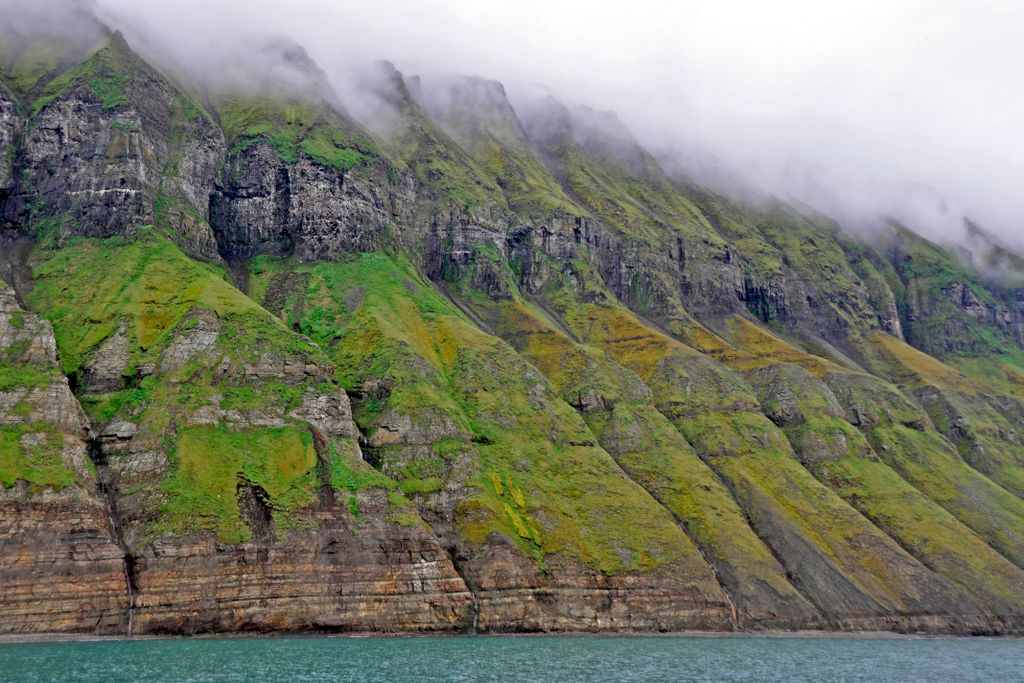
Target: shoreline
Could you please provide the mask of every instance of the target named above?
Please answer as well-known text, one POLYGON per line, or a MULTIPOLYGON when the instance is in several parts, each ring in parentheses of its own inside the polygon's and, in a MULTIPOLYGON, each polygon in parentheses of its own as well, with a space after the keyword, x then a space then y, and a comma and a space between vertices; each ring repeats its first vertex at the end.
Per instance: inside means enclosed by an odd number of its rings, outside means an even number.
POLYGON ((772 630, 747 632, 721 631, 689 631, 658 633, 624 632, 620 633, 566 632, 542 633, 491 633, 475 634, 455 632, 441 633, 391 633, 369 632, 336 633, 300 632, 264 633, 208 633, 188 635, 165 634, 121 635, 108 635, 67 633, 0 634, 0 645, 138 641, 243 640, 328 639, 443 638, 632 638, 664 638, 668 639, 689 638, 713 639, 718 638, 763 638, 881 640, 991 640, 1024 641, 1024 635, 972 635, 908 633, 881 631, 772 630))

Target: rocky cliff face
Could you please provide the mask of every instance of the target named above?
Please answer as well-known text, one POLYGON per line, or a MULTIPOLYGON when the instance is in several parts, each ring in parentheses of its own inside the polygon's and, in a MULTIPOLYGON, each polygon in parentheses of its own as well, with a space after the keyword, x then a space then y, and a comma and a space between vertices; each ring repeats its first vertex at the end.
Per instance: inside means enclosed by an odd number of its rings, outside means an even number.
POLYGON ((156 222, 166 225, 196 255, 207 258, 217 257, 216 246, 206 220, 208 200, 223 153, 223 137, 209 116, 192 99, 177 90, 129 49, 120 34, 112 35, 107 45, 80 64, 50 81, 26 107, 31 109, 32 121, 20 150, 19 175, 4 214, 8 222, 35 226, 34 231, 66 238, 72 235, 103 237, 132 234, 139 226, 156 222))
POLYGON ((293 255, 305 261, 339 257, 346 253, 368 251, 383 247, 395 214, 394 199, 387 190, 387 181, 380 168, 372 170, 373 177, 368 177, 367 168, 346 170, 324 166, 307 157, 289 163, 282 160, 272 146, 265 142, 257 142, 238 152, 232 157, 212 199, 211 209, 214 222, 218 227, 218 241, 225 256, 234 259, 244 259, 260 254, 293 255))
POLYGON ((662 167, 613 116, 555 102, 510 102, 501 84, 476 78, 421 83, 382 63, 366 75, 357 122, 330 91, 326 77, 299 47, 281 43, 264 51, 282 67, 239 84, 207 84, 197 100, 139 57, 116 34, 29 77, 0 78, 0 202, 6 223, 0 274, 19 289, 0 288, 0 609, 5 630, 170 633, 253 631, 649 631, 787 628, 882 629, 944 633, 1009 633, 1024 629, 1024 403, 1020 297, 1011 274, 1024 259, 989 244, 988 272, 899 226, 872 244, 856 240, 823 215, 774 200, 735 202, 662 167))
POLYGON ((12 97, 8 95, 5 89, 0 88, 0 149, 4 150, 3 159, 0 163, 0 192, 5 199, 13 188, 14 182, 14 159, 17 149, 17 138, 21 133, 23 120, 16 104, 12 97))
MULTIPOLYGON (((81 363, 82 399, 92 412, 98 477, 110 495, 112 513, 125 554, 131 592, 129 616, 131 632, 277 631, 314 628, 328 630, 432 630, 457 628, 467 620, 471 597, 443 548, 401 494, 360 459, 348 398, 331 380, 332 368, 312 344, 297 338, 207 269, 197 266, 163 237, 138 240, 128 251, 68 247, 56 252, 37 251, 34 305, 53 313, 62 300, 61 288, 70 281, 83 286, 75 307, 87 308, 127 282, 113 272, 148 262, 150 267, 138 275, 139 296, 150 301, 145 313, 128 306, 114 308, 105 340, 64 361, 81 363), (153 279, 156 268, 166 280, 153 279)), ((85 322, 74 314, 54 316, 62 339, 85 322)))
POLYGON ((0 609, 5 617, 0 630, 7 633, 55 632, 118 632, 124 624, 129 596, 123 551, 119 546, 107 497, 103 494, 88 455, 88 420, 56 363, 56 346, 50 324, 19 306, 12 290, 0 281, 0 520, 0 609))

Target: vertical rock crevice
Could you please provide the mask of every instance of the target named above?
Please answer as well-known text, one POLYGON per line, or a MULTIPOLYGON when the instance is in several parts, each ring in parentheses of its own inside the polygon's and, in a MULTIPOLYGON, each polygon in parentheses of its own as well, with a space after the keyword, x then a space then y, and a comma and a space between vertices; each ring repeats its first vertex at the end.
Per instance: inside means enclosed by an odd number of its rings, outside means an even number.
POLYGON ((123 563, 127 604, 127 617, 125 631, 126 636, 132 636, 133 632, 137 590, 137 580, 134 557, 125 539, 122 523, 118 508, 118 492, 114 473, 100 447, 98 438, 92 435, 88 442, 88 452, 90 460, 96 469, 98 490, 106 505, 111 536, 123 554, 123 563))

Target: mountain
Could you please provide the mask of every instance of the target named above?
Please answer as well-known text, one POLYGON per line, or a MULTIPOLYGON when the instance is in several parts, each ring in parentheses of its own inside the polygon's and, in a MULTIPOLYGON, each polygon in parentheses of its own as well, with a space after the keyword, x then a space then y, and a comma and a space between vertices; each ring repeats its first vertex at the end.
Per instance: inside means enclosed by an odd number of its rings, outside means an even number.
POLYGON ((501 83, 474 77, 416 78, 385 62, 365 71, 347 102, 302 48, 282 39, 256 46, 230 78, 190 80, 144 58, 73 2, 78 34, 0 31, 0 214, 0 631, 89 633, 545 631, 630 632, 795 629, 1004 634, 1024 632, 1024 258, 970 222, 970 250, 933 243, 897 222, 861 238, 808 206, 769 196, 740 200, 707 187, 647 151, 615 115, 544 98, 511 101, 501 83))

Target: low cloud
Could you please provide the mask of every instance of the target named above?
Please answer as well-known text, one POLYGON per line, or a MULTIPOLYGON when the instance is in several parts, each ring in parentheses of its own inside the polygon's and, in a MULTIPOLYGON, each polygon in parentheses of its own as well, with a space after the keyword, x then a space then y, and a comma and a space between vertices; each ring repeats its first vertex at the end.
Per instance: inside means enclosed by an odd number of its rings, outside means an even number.
POLYGON ((502 81, 510 91, 542 87, 568 103, 615 111, 641 142, 677 166, 705 180, 725 185, 738 179, 777 194, 794 196, 856 227, 876 224, 880 216, 893 216, 938 239, 963 239, 965 214, 1010 245, 1024 247, 1024 94, 1018 73, 1024 64, 1024 4, 1011 0, 862 0, 842 3, 796 0, 770 2, 637 0, 633 2, 522 0, 512 3, 481 3, 470 0, 378 0, 374 3, 292 0, 138 2, 134 0, 95 0, 107 22, 121 26, 146 49, 172 58, 192 74, 222 73, 228 54, 262 70, 252 48, 273 37, 287 37, 306 49, 337 88, 350 91, 354 73, 378 59, 390 60, 405 73, 477 75, 502 81))

